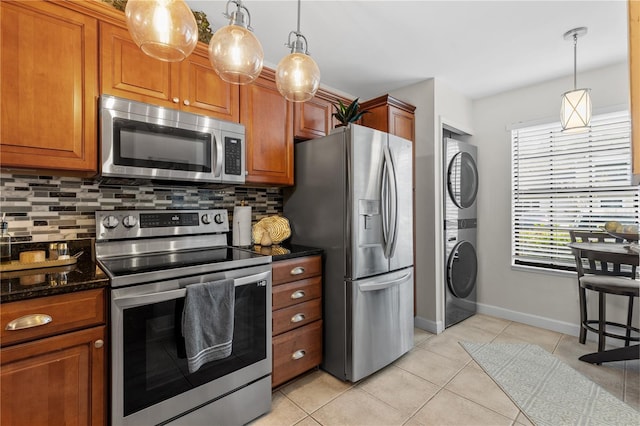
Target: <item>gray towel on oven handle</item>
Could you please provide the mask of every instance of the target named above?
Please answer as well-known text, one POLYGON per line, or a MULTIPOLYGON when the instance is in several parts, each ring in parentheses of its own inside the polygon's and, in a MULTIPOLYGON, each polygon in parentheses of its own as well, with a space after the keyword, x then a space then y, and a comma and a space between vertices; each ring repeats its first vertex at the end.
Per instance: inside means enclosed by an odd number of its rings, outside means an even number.
POLYGON ((233 278, 212 282, 200 283, 186 286, 185 302, 182 319, 182 333, 185 340, 185 346, 188 364, 189 372, 194 374, 204 363, 228 357, 232 351, 232 341, 234 325, 234 307, 235 295, 233 278))

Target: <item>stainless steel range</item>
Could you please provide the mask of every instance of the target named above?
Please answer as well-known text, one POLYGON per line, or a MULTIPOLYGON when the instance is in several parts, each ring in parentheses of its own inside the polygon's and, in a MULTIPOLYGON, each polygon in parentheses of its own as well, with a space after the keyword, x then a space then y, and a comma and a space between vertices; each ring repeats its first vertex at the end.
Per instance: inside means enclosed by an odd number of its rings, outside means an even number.
MULTIPOLYGON (((96 211, 96 258, 111 280, 111 352, 112 356, 111 423, 115 425, 162 425, 243 424, 271 410, 271 258, 227 246, 228 218, 226 210, 155 210, 151 211, 96 211), (232 313, 232 347, 230 355, 204 364, 194 373, 189 372, 182 319, 188 285, 204 283, 215 288, 218 283, 229 283, 233 282, 234 303, 232 313)), ((205 306, 208 311, 216 308, 205 306)))

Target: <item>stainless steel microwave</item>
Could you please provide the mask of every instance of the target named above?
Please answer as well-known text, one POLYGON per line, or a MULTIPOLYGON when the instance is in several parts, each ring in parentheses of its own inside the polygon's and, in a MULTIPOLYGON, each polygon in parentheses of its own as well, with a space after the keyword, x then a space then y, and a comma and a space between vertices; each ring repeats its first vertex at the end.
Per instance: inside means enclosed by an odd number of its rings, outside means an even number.
POLYGON ((226 183, 241 184, 245 182, 245 130, 243 125, 219 120, 209 117, 166 108, 106 95, 102 95, 100 100, 101 132, 101 176, 108 177, 211 183, 226 183))

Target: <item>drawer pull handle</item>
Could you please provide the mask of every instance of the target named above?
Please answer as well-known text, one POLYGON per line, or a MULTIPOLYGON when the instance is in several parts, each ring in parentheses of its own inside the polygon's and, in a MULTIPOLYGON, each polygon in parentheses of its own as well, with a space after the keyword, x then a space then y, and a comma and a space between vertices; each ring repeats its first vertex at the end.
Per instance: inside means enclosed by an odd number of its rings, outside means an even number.
POLYGON ((304 320, 305 319, 305 315, 301 313, 299 313, 295 315, 291 318, 291 322, 293 323, 296 323, 304 320))
POLYGON ((298 290, 291 294, 291 299, 299 299, 304 297, 305 296, 305 292, 302 290, 298 290))
POLYGON ((104 345, 104 341, 100 339, 94 342, 94 347, 98 349, 102 348, 104 345))
POLYGON ((293 353, 291 358, 294 360, 297 360, 303 358, 305 355, 306 354, 304 350, 298 350, 293 353))
POLYGON ((301 266, 297 266, 290 271, 290 275, 299 275, 304 273, 305 272, 305 268, 301 266))
POLYGON ((30 314, 18 318, 11 321, 6 325, 5 330, 10 330, 10 331, 30 328, 44 325, 52 322, 52 317, 48 315, 44 314, 30 314))

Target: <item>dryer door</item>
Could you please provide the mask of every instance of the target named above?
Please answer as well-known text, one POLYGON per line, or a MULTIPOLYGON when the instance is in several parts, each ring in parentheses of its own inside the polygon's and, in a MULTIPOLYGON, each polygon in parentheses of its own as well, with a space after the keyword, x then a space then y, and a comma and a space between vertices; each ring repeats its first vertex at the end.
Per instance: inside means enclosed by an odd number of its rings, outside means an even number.
POLYGON ((477 271, 477 259, 476 252, 472 244, 467 241, 460 241, 452 250, 447 262, 447 283, 451 292, 455 297, 462 298, 468 297, 472 292, 476 283, 477 271))
POLYGON ((478 189, 478 174, 476 164, 471 154, 464 152, 458 152, 451 160, 448 166, 447 179, 447 185, 449 196, 454 203, 460 208, 469 208, 475 201, 478 189))

